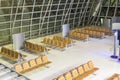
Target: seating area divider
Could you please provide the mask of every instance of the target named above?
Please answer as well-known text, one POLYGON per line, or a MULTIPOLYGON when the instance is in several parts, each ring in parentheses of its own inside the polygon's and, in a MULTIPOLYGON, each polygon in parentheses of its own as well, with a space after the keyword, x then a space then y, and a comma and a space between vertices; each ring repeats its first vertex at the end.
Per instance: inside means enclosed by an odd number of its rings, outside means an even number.
POLYGON ((120 74, 114 73, 116 74, 114 74, 110 77, 106 80, 120 80, 120 74))
POLYGON ((46 48, 43 46, 36 44, 34 44, 30 42, 25 42, 25 44, 24 48, 32 52, 39 53, 40 53, 40 54, 44 52, 46 48))
POLYGON ((16 51, 9 49, 5 47, 2 47, 1 50, 0 55, 2 55, 4 57, 9 59, 13 61, 17 61, 20 57, 21 54, 23 58, 27 56, 25 55, 24 55, 16 51))
POLYGON ((61 75, 56 78, 52 79, 55 80, 83 80, 83 79, 91 74, 92 74, 100 68, 98 68, 94 67, 94 65, 92 61, 88 61, 88 62, 73 69, 68 72, 65 73, 61 75))
POLYGON ((33 70, 40 67, 46 66, 46 65, 51 63, 51 61, 48 61, 48 57, 44 55, 45 56, 38 57, 34 59, 30 59, 29 61, 25 61, 21 63, 15 65, 15 67, 14 67, 16 72, 23 74, 25 73, 33 70))

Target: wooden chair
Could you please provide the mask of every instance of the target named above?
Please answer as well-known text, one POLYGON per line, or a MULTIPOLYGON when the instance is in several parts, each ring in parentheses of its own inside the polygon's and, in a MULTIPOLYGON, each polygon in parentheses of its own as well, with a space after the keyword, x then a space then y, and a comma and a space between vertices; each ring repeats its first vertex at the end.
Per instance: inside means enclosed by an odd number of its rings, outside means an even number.
POLYGON ((37 51, 41 50, 40 49, 38 44, 36 44, 35 49, 37 51))
POLYGON ((90 71, 90 69, 87 63, 83 65, 84 71, 86 72, 90 71))
POLYGON ((85 72, 82 66, 80 66, 77 68, 80 75, 83 75, 85 72))
POLYGON ((47 41, 47 38, 44 38, 42 42, 43 43, 45 43, 46 45, 47 41))
POLYGON ((25 73, 31 70, 31 69, 28 62, 23 62, 22 65, 24 70, 23 73, 25 73))
POLYGON ((19 58, 17 57, 16 59, 15 55, 16 54, 19 54, 16 52, 15 54, 15 51, 12 51, 11 55, 10 56, 11 59, 15 61, 16 60, 19 58))
POLYGON ((48 38, 46 44, 50 45, 49 44, 50 38, 48 38))
POLYGON ((66 72, 68 73, 65 73, 65 76, 66 80, 73 80, 72 76, 70 72, 66 72))
POLYGON ((15 71, 22 74, 23 72, 23 68, 21 64, 17 64, 16 66, 15 64, 15 71))
POLYGON ((93 37, 98 37, 96 35, 96 31, 91 32, 93 33, 93 37))
POLYGON ((78 39, 81 39, 81 33, 78 33, 78 39))
POLYGON ((6 49, 6 51, 5 55, 9 57, 10 57, 14 56, 12 54, 15 52, 9 49, 6 49))
POLYGON ((86 30, 86 34, 90 33, 88 32, 90 31, 86 30))
POLYGON ((29 41, 28 43, 29 47, 28 45, 28 50, 30 50, 34 47, 33 46, 29 41))
POLYGON ((53 46, 56 47, 57 45, 57 40, 54 40, 53 42, 53 46))
POLYGON ((88 64, 91 74, 92 73, 99 69, 99 68, 94 67, 94 65, 92 61, 90 61, 86 64, 88 64))
POLYGON ((120 80, 120 75, 119 73, 118 78, 120 80))
POLYGON ((60 77, 59 76, 57 80, 65 80, 65 78, 62 74, 60 77))
POLYGON ((78 76, 79 78, 79 75, 77 69, 73 69, 71 72, 72 74, 72 76, 75 80, 78 76))
POLYGON ((69 35, 70 38, 73 38, 73 32, 70 32, 69 35))
POLYGON ((68 39, 68 44, 72 44, 72 39, 68 39))
POLYGON ((45 47, 43 46, 41 46, 41 52, 45 52, 45 47))
POLYGON ((1 54, 3 54, 7 53, 7 51, 5 47, 2 47, 1 50, 1 54))
POLYGON ((39 67, 40 67, 44 65, 42 61, 41 57, 37 57, 39 58, 35 58, 35 60, 38 68, 39 67))
POLYGON ((50 60, 49 62, 47 56, 42 56, 42 60, 43 64, 46 64, 44 65, 51 63, 50 60))
POLYGON ((61 45, 62 42, 61 41, 57 41, 57 43, 56 47, 60 48, 62 44, 61 45))
POLYGON ((14 55, 15 59, 18 59, 20 54, 22 53, 15 52, 14 55))
POLYGON ((33 69, 37 67, 37 65, 35 61, 35 59, 31 59, 30 61, 29 59, 29 63, 32 70, 33 69))
POLYGON ((118 77, 114 77, 113 80, 119 80, 119 78, 118 77))
POLYGON ((119 80, 119 74, 116 73, 114 74, 110 77, 106 80, 119 80))
POLYGON ((89 31, 89 34, 92 38, 93 36, 93 35, 92 31, 89 31))

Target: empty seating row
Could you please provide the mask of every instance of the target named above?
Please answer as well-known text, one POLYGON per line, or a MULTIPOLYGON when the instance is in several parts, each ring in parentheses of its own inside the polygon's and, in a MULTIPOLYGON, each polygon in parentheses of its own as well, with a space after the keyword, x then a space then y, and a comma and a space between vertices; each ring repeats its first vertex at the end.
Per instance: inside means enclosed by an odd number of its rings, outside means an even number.
POLYGON ((102 27, 92 26, 87 26, 83 29, 95 31, 103 32, 107 35, 112 35, 112 31, 110 29, 102 27))
POLYGON ((86 40, 90 37, 88 36, 90 35, 81 33, 74 32, 70 32, 69 35, 70 38, 80 39, 82 40, 86 40))
POLYGON ((52 80, 82 80, 86 77, 93 73, 97 70, 99 69, 95 67, 94 66, 94 65, 92 61, 88 61, 88 62, 73 69, 68 72, 67 72, 62 75, 61 75, 58 77, 52 80))
POLYGON ((110 77, 106 80, 120 80, 120 74, 114 73, 116 74, 114 74, 110 77))
POLYGON ((65 38, 61 36, 53 36, 53 40, 56 40, 65 42, 67 44, 72 44, 72 39, 68 38, 65 38))
POLYGON ((105 36, 106 35, 102 32, 94 31, 81 29, 76 29, 72 32, 75 32, 80 33, 87 34, 91 37, 101 38, 105 36))
POLYGON ((48 45, 51 46, 58 48, 61 48, 62 49, 67 47, 67 44, 63 41, 54 40, 49 38, 44 38, 42 42, 43 43, 48 45))
POLYGON ((39 53, 43 53, 45 51, 45 47, 37 44, 34 44, 30 42, 25 42, 25 49, 26 49, 32 52, 39 53))
POLYGON ((17 61, 18 60, 20 55, 22 55, 22 57, 26 57, 27 56, 20 53, 10 49, 3 47, 2 46, 0 54, 6 58, 7 58, 13 61, 17 61))
POLYGON ((50 60, 49 62, 47 56, 41 56, 43 57, 38 57, 34 59, 32 59, 28 61, 23 62, 19 64, 16 64, 15 67, 16 72, 21 73, 22 74, 35 69, 36 68, 40 67, 45 66, 50 63, 52 62, 50 60))
POLYGON ((4 65, 0 63, 0 80, 30 80, 25 77, 12 70, 4 65))

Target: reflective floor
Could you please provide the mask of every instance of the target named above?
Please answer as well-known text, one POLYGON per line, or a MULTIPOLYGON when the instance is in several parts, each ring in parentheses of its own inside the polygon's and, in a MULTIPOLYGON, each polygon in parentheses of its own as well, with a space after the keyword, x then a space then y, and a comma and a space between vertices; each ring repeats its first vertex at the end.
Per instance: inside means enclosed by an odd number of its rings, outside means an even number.
MULTIPOLYGON (((99 68, 99 70, 94 73, 97 75, 93 75, 93 74, 84 79, 85 80, 107 80, 105 79, 109 77, 113 74, 116 73, 120 73, 120 69, 119 71, 120 66, 120 62, 116 59, 111 59, 110 57, 113 53, 113 36, 106 36, 106 38, 102 39, 100 39, 90 38, 89 41, 83 42, 85 41, 75 40, 75 43, 70 46, 63 51, 57 50, 59 49, 55 49, 49 48, 51 49, 47 54, 49 60, 53 62, 52 63, 44 67, 39 68, 25 74, 24 75, 30 79, 33 80, 51 80, 64 73, 80 65, 85 63, 90 60, 92 60, 94 62, 95 66, 99 68)), ((10 67, 12 67, 14 63, 13 63, 8 60, 1 57, 0 59, 0 63, 1 62, 10 67)), ((25 59, 28 60, 32 58, 36 58, 34 57, 40 56, 33 53, 26 52, 22 51, 19 52, 22 52, 27 55, 29 56, 25 59)), ((34 43, 41 44, 40 41, 43 39, 41 38, 36 38, 38 39, 28 40, 31 41, 34 43)), ((7 45, 7 47, 11 47, 11 45, 7 45)), ((118 51, 117 49, 117 53, 118 55, 118 51)), ((49 37, 51 37, 50 35, 49 37)))

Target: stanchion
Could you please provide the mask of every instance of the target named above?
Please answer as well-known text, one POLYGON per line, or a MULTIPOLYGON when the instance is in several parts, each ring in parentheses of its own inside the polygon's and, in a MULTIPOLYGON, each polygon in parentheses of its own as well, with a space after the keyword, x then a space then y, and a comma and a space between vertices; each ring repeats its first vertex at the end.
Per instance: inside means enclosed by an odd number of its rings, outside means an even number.
POLYGON ((115 31, 114 36, 114 53, 115 54, 111 55, 111 58, 115 59, 119 57, 116 55, 117 47, 117 31, 115 31))
POLYGON ((120 45, 119 48, 119 54, 118 59, 120 62, 120 45))

